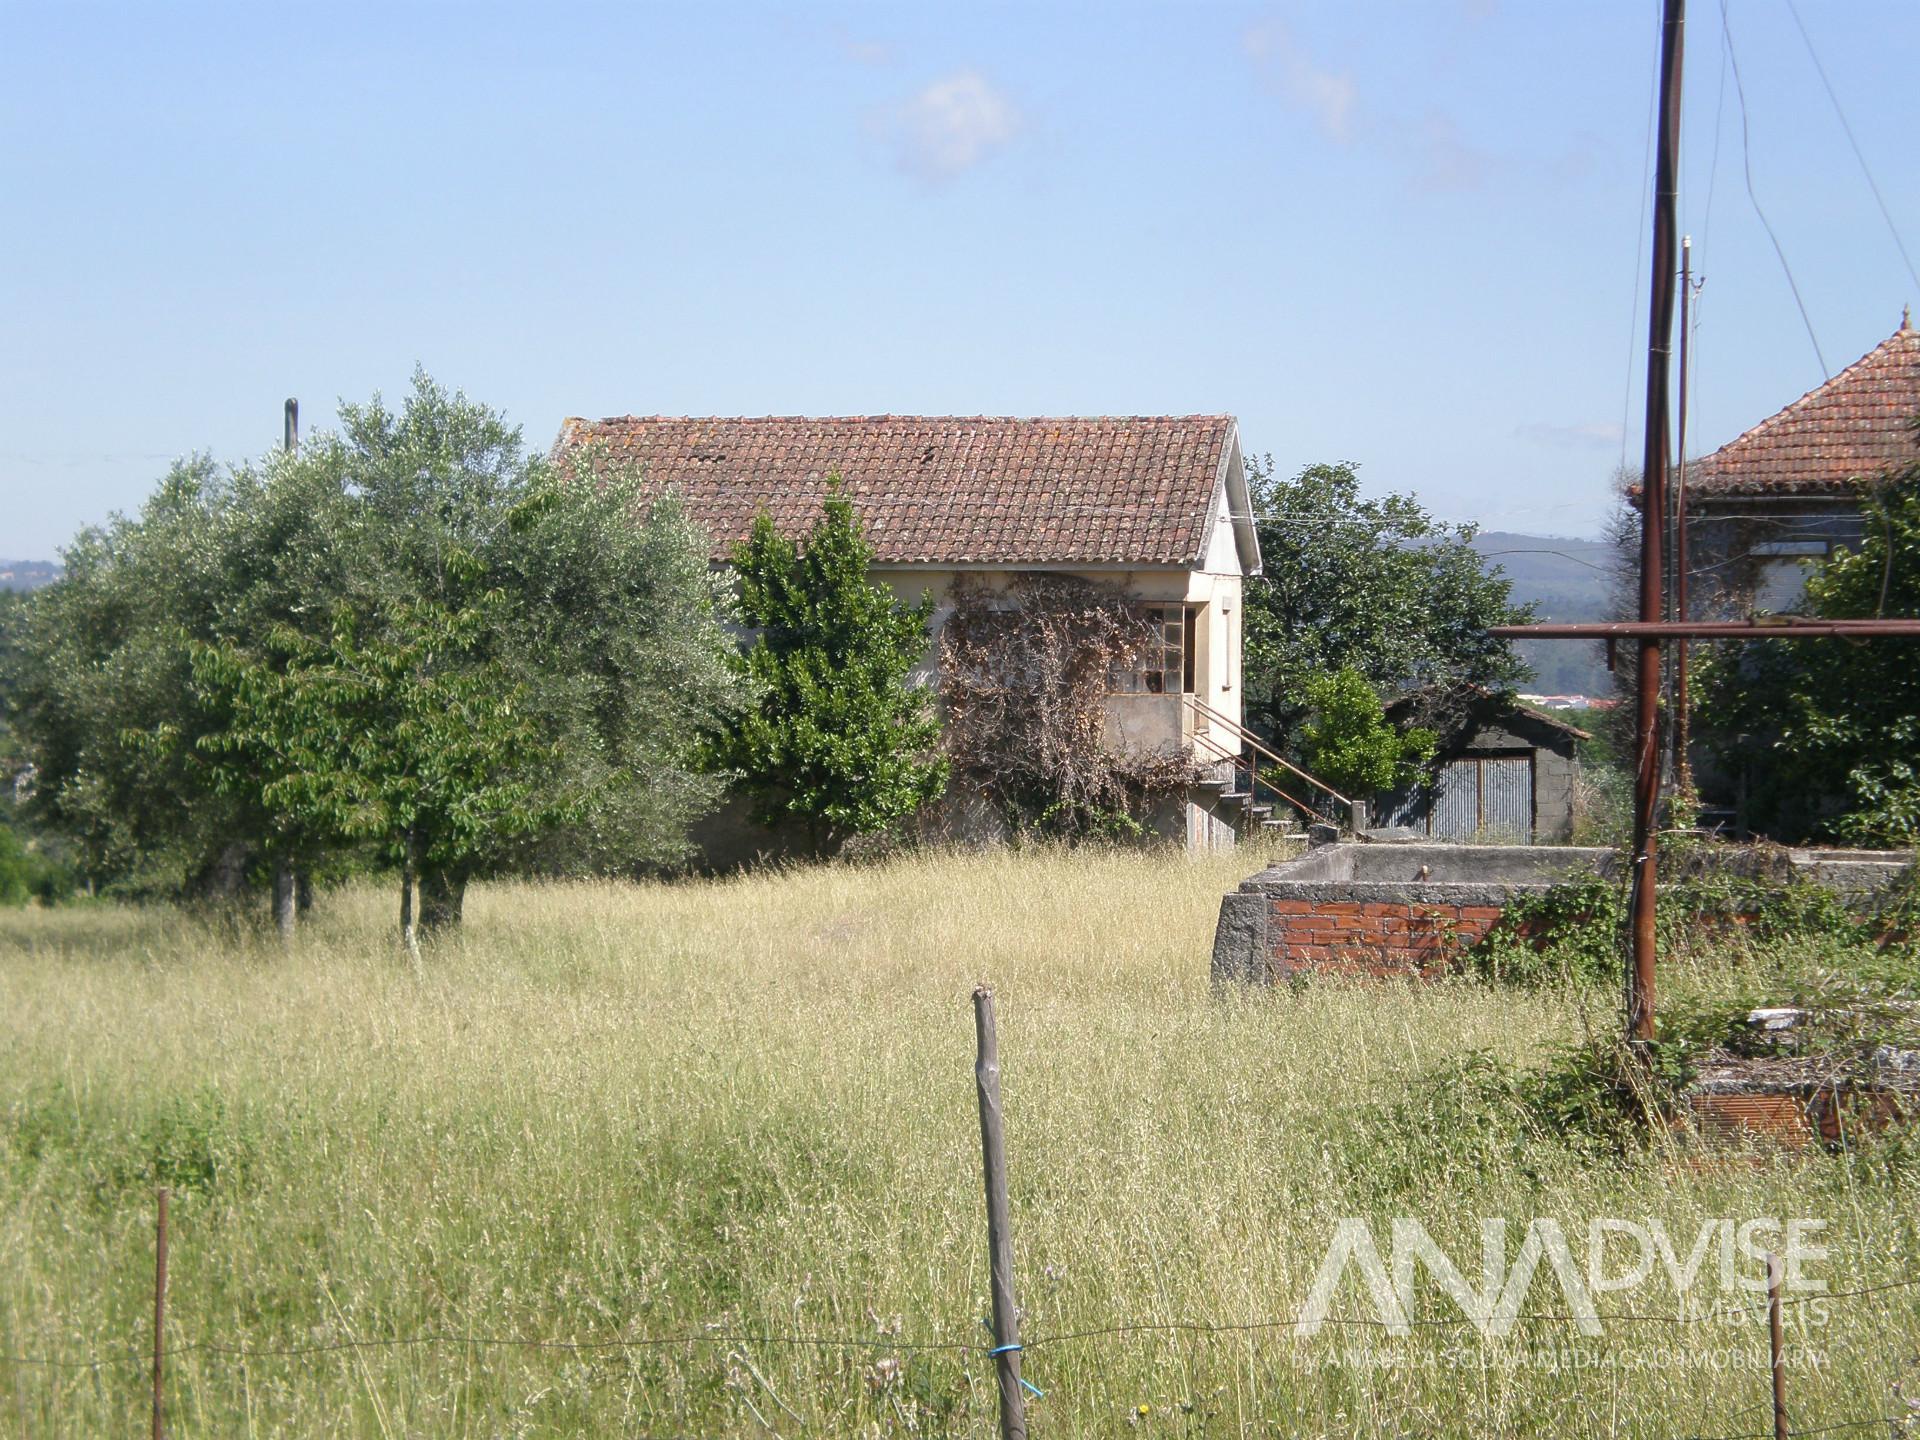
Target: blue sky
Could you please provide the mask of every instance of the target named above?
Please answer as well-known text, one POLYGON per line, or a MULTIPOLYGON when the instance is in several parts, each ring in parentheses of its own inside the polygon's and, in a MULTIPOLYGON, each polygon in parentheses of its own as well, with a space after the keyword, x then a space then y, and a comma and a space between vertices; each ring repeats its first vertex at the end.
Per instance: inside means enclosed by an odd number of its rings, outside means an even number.
MULTIPOLYGON (((1443 516, 1562 535, 1594 532, 1623 450, 1634 456, 1645 315, 1642 206, 1658 6, 1651 0, 1433 0, 1350 4, 537 5, 0 3, 0 487, 0 557, 47 558, 79 527, 138 504, 174 454, 256 455, 278 440, 282 399, 298 395, 307 426, 330 424, 335 400, 401 391, 414 364, 504 410, 544 449, 567 413, 1235 413, 1246 445, 1285 466, 1352 459, 1372 488, 1412 490, 1443 516)), ((1755 189, 1784 249, 1831 370, 1878 343, 1920 293, 1875 203, 1783 0, 1729 0, 1755 189)), ((1743 182, 1741 119, 1714 0, 1693 0, 1682 216, 1703 273, 1692 449, 1711 448, 1822 380, 1821 367, 1743 182)), ((1908 248, 1920 255, 1920 176, 1911 75, 1920 22, 1913 0, 1795 0, 1908 248)))

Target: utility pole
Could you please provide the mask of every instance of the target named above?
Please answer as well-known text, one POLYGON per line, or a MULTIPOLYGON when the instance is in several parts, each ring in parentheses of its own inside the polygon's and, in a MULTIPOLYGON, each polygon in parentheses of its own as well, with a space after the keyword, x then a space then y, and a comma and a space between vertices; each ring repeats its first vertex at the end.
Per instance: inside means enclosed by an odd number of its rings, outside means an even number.
MULTIPOLYGON (((1665 620, 1663 537, 1667 500, 1670 359, 1674 301, 1678 157, 1685 0, 1664 0, 1657 143, 1642 499, 1642 539, 1639 607, 1641 623, 1657 625, 1665 620)), ((1662 646, 1658 633, 1640 636, 1637 668, 1636 765, 1630 913, 1632 949, 1626 996, 1628 1038, 1642 1046, 1654 1038, 1658 804, 1661 775, 1659 734, 1662 646)))
POLYGON ((1495 626, 1489 632, 1500 639, 1605 639, 1638 641, 1637 747, 1630 920, 1631 957, 1626 980, 1627 1035, 1639 1047, 1654 1037, 1658 801, 1660 789, 1659 704, 1662 639, 1794 640, 1920 637, 1920 618, 1831 620, 1784 617, 1730 621, 1694 621, 1686 616, 1684 549, 1677 587, 1681 597, 1678 619, 1663 619, 1662 537, 1667 527, 1668 417, 1667 396, 1675 273, 1676 185, 1685 0, 1664 0, 1654 223, 1653 280, 1650 305, 1639 621, 1495 626))
MULTIPOLYGON (((1674 489, 1674 620, 1684 623, 1690 620, 1689 593, 1688 513, 1686 496, 1690 323, 1693 288, 1690 235, 1682 238, 1676 478, 1674 489)), ((1689 795, 1693 789, 1689 755, 1690 733, 1689 642, 1684 635, 1676 638, 1674 704, 1676 790, 1689 795)))

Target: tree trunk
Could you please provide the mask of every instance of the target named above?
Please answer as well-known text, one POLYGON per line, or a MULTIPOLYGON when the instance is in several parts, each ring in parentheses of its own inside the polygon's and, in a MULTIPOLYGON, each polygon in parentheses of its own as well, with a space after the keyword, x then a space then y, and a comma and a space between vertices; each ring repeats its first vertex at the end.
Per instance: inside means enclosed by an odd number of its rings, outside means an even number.
POLYGON ((296 880, 290 862, 284 858, 276 858, 273 881, 273 917, 282 943, 292 943, 297 925, 296 880))
POLYGON ((420 896, 420 925, 422 930, 430 934, 456 929, 461 923, 466 878, 464 874, 436 867, 422 869, 419 876, 420 896))
POLYGON ((420 954, 415 924, 414 907, 415 877, 413 860, 410 853, 402 868, 400 927, 403 946, 410 960, 418 962, 420 954))

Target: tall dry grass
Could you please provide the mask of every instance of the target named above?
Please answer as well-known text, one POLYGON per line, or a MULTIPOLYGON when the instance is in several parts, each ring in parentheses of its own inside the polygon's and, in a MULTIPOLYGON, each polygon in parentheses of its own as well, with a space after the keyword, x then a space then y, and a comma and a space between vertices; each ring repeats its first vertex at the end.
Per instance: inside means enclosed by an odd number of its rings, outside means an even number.
MULTIPOLYGON (((1030 1337, 1136 1321, 1260 1322, 1297 1312, 1338 1216, 1417 1216, 1463 1261, 1477 1254, 1483 1216, 1556 1217, 1575 1233, 1597 1216, 1658 1217, 1686 1237, 1708 1216, 1826 1218, 1837 1288, 1920 1274, 1914 1172, 1884 1156, 1596 1161, 1461 1089, 1429 1084, 1475 1050, 1523 1063, 1609 1016, 1609 996, 1509 992, 1463 983, 1216 996, 1206 975, 1214 911, 1247 862, 1126 854, 999 853, 670 885, 488 886, 471 896, 466 938, 411 969, 397 957, 385 890, 331 896, 291 953, 243 927, 156 910, 81 909, 0 916, 0 1352, 42 1358, 107 1357, 97 1369, 0 1364, 0 1423, 21 1434, 128 1435, 144 1425, 151 1290, 152 1184, 174 1187, 171 1426, 174 1435, 989 1435, 993 1432, 969 992, 982 979, 999 988, 1019 1283, 1030 1337), (493 1338, 638 1341, 684 1335, 870 1338, 866 1350, 739 1339, 575 1350, 489 1344, 493 1338), (895 1339, 975 1347, 910 1351, 895 1339)), ((1353 1355, 1365 1332, 1144 1332, 1034 1345, 1034 1435, 1711 1435, 1765 1431, 1763 1370, 1685 1367, 1683 1353, 1764 1354, 1762 1326, 1612 1324, 1599 1342, 1538 1321, 1501 1343, 1442 1326, 1353 1355)), ((1920 1350, 1920 1290, 1833 1304, 1791 1379, 1802 1427, 1888 1413, 1920 1350)), ((1673 1295, 1656 1285, 1607 1300, 1613 1310, 1673 1311, 1673 1295)), ((1543 1278, 1526 1309, 1563 1308, 1543 1278)), ((1372 1313, 1350 1284, 1339 1313, 1372 1313)))

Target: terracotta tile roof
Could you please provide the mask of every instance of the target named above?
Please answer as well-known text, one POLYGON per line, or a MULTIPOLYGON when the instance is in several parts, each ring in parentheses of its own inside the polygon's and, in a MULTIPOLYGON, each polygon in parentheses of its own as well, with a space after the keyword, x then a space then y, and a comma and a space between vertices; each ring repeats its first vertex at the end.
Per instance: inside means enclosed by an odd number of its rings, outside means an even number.
POLYGON ((1229 416, 1058 418, 890 416, 827 417, 567 419, 553 450, 557 460, 595 443, 617 458, 637 462, 650 485, 673 488, 709 535, 716 560, 728 556, 764 507, 784 532, 800 534, 817 518, 830 473, 838 473, 882 564, 1089 565, 1194 566, 1202 559, 1215 489, 1235 440, 1235 421, 1229 416))
POLYGON ((1854 483, 1919 458, 1914 423, 1920 415, 1920 333, 1904 322, 1900 329, 1853 365, 1718 450, 1687 466, 1689 495, 1810 495, 1852 490, 1854 483))

